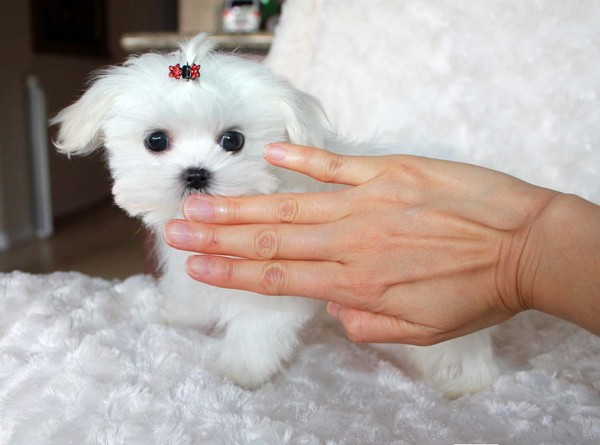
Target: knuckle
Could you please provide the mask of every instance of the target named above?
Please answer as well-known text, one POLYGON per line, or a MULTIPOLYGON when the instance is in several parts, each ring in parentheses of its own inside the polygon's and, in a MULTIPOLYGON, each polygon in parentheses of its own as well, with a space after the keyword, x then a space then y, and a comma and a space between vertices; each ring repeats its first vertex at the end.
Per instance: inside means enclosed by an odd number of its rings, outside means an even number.
POLYGON ((353 268, 349 268, 343 271, 342 278, 343 287, 350 291, 359 292, 366 283, 367 277, 360 273, 356 273, 357 271, 353 268))
POLYGON ((269 295, 281 295, 286 286, 287 274, 283 263, 276 261, 269 262, 264 265, 261 272, 261 282, 263 291, 262 293, 269 295))
POLYGON ((245 214, 244 213, 245 208, 241 202, 236 198, 226 197, 217 207, 217 211, 225 218, 230 222, 236 224, 243 223, 245 214))
POLYGON ((254 243, 254 248, 256 255, 259 259, 273 259, 277 254, 279 247, 279 238, 275 229, 271 227, 260 231, 257 234, 254 243))
POLYGON ((229 283, 233 282, 236 274, 235 273, 236 271, 233 263, 232 263, 228 261, 222 264, 219 268, 219 273, 220 271, 221 278, 224 282, 229 283))
POLYGON ((427 183, 427 176, 423 168, 418 161, 412 159, 408 159, 401 162, 396 165, 396 174, 403 182, 412 187, 416 187, 423 184, 427 183))
POLYGON ((276 216, 279 221, 286 223, 291 223, 297 220, 297 217, 299 212, 299 208, 297 200, 292 198, 288 198, 280 202, 277 208, 276 212, 276 216))
POLYGON ((359 343, 366 342, 367 340, 364 334, 362 319, 358 314, 354 313, 350 315, 349 314, 346 320, 344 320, 344 327, 347 337, 353 342, 359 343))
POLYGON ((350 273, 345 276, 343 283, 343 291, 347 297, 360 302, 367 309, 375 309, 379 304, 384 290, 384 286, 380 285, 374 281, 372 277, 367 277, 361 274, 350 273))
POLYGON ((198 248, 204 251, 209 252, 213 250, 220 244, 218 233, 210 226, 203 229, 199 237, 200 244, 198 248))
POLYGON ((328 157, 325 164, 322 180, 325 182, 334 182, 338 176, 344 164, 344 157, 333 154, 328 157))

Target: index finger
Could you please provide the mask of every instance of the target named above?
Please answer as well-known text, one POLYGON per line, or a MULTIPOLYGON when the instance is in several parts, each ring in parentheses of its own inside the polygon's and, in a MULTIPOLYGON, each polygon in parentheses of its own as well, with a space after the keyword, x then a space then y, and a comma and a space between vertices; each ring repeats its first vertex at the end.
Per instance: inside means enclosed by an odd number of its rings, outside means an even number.
POLYGON ((267 161, 274 165, 304 174, 322 182, 341 184, 354 186, 370 181, 381 174, 386 164, 382 157, 370 156, 353 156, 341 155, 322 149, 285 143, 272 143, 265 148, 264 155, 267 161))
MULTIPOLYGON (((322 192, 320 193, 295 193, 242 197, 233 197, 194 195, 190 196, 184 205, 184 215, 188 220, 200 222, 235 224, 262 223, 302 223, 306 224, 327 222, 343 218, 349 213, 347 200, 341 199, 346 195, 342 192, 322 192)), ((265 148, 265 158, 272 164, 304 174, 322 182, 350 185, 359 185, 373 179, 382 173, 386 164, 382 157, 343 156, 321 149, 282 143, 274 143, 265 148)))

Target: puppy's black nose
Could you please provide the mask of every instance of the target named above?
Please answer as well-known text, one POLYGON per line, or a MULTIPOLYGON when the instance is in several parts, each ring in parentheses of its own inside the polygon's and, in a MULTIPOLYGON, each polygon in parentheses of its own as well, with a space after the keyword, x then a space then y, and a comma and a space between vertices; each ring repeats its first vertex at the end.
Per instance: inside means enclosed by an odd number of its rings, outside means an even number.
POLYGON ((210 181, 211 175, 209 171, 203 168, 190 168, 184 172, 183 178, 185 185, 188 189, 192 189, 201 190, 207 187, 210 181))

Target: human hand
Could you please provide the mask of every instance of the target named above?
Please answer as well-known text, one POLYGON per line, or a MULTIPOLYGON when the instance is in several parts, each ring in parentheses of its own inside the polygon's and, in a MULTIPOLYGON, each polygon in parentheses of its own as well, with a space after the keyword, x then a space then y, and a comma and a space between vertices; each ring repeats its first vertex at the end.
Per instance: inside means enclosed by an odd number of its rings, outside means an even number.
POLYGON ((519 264, 533 220, 558 193, 531 185, 504 174, 471 165, 410 156, 356 157, 341 156, 322 150, 285 144, 273 144, 266 148, 265 157, 272 164, 306 174, 320 181, 345 184, 351 187, 335 192, 239 197, 193 195, 184 206, 185 220, 170 221, 165 228, 165 239, 174 248, 204 253, 188 258, 188 272, 194 279, 215 286, 242 289, 269 295, 297 295, 329 301, 328 311, 343 324, 349 337, 355 341, 433 344, 496 324, 529 307, 528 283, 522 283, 519 264))

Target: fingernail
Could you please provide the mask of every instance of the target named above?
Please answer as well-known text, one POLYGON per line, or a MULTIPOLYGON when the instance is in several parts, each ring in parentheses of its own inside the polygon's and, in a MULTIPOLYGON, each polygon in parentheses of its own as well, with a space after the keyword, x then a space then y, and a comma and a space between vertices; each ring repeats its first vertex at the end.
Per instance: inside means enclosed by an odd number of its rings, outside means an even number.
POLYGON ((212 219, 214 215, 214 209, 212 204, 205 199, 196 197, 192 197, 187 200, 184 205, 184 213, 188 218, 199 221, 208 221, 212 219))
POLYGON ((191 231, 189 227, 186 223, 176 221, 172 221, 167 223, 164 229, 164 237, 170 244, 182 246, 186 245, 190 242, 191 238, 191 231))
POLYGON ((283 146, 276 144, 270 144, 265 147, 264 154, 265 158, 276 161, 280 161, 284 159, 287 155, 287 149, 283 146))
POLYGON ((186 262, 188 274, 189 272, 191 275, 200 276, 205 276, 209 274, 210 270, 209 258, 205 256, 199 255, 188 257, 186 262))
POLYGON ((327 305, 327 311, 332 317, 337 319, 338 317, 339 312, 342 306, 336 303, 330 302, 327 305))

